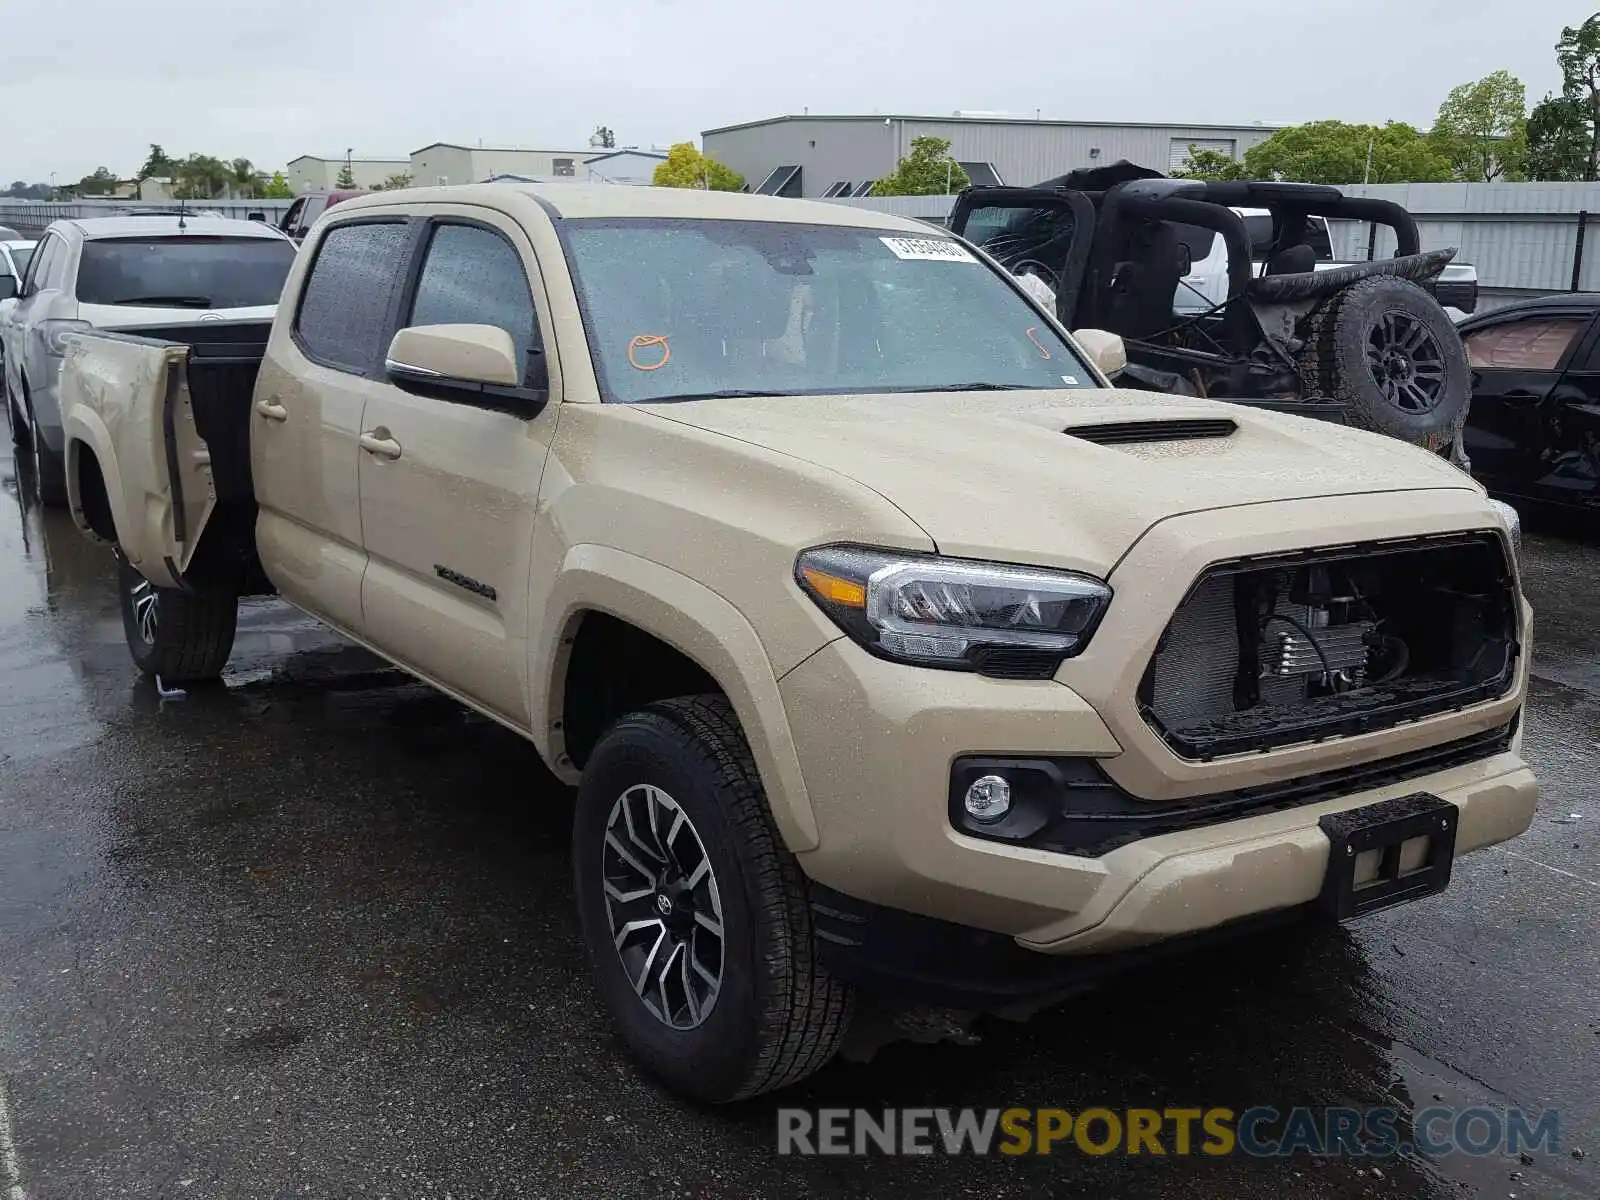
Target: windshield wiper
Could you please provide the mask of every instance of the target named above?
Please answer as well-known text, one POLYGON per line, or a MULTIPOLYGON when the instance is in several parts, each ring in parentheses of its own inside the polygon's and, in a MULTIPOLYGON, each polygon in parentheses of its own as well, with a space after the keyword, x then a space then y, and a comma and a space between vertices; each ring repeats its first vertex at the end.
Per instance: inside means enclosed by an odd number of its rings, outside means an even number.
POLYGON ((724 389, 719 390, 691 393, 682 393, 648 398, 637 403, 671 403, 711 399, 795 396, 794 392, 770 390, 724 389))
POLYGON ((210 308, 214 307, 211 297, 190 295, 148 295, 120 298, 110 303, 116 306, 132 306, 137 305, 167 307, 181 307, 210 308))
POLYGON ((897 387, 890 390, 895 392, 916 393, 961 392, 974 391, 1043 390, 1027 384, 1011 384, 981 381, 955 384, 897 387))

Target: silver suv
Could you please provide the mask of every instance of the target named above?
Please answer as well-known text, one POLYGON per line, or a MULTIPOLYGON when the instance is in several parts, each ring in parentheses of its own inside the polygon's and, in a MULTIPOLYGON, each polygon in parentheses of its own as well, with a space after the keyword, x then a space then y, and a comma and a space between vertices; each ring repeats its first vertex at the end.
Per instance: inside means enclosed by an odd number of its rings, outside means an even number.
POLYGON ((270 319, 297 249, 292 240, 263 223, 220 218, 173 215, 64 220, 50 224, 30 260, 16 299, 0 300, 0 335, 3 339, 4 387, 15 442, 32 446, 38 495, 44 505, 60 506, 68 501, 63 455, 64 437, 56 385, 68 336, 92 328, 134 333, 202 320, 270 319))

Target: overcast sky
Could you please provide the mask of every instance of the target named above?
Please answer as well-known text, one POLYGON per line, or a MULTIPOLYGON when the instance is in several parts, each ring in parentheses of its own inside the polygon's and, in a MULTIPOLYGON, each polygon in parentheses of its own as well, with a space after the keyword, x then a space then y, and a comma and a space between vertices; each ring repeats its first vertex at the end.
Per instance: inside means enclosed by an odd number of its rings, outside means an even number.
POLYGON ((103 164, 124 177, 137 169, 153 141, 176 157, 195 152, 250 159, 269 170, 300 154, 397 158, 433 141, 580 148, 598 122, 613 127, 621 144, 667 144, 716 126, 802 110, 947 114, 957 109, 1001 110, 1053 118, 1174 122, 1294 122, 1319 118, 1428 124, 1449 87, 1504 66, 1526 81, 1530 103, 1558 84, 1552 48, 1562 26, 1582 22, 1589 10, 1544 0, 1285 0, 811 0, 781 5, 757 0, 288 0, 5 0, 6 32, 0 67, 0 179, 72 181, 103 164))

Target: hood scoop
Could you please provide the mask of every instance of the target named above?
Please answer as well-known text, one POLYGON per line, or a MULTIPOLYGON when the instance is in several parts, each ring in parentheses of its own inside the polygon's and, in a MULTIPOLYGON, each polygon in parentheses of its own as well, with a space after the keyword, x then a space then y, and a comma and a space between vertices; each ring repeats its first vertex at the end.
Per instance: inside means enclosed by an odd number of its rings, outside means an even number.
POLYGON ((1062 431, 1070 436, 1101 445, 1120 445, 1187 440, 1226 438, 1235 433, 1239 426, 1229 418, 1190 418, 1186 419, 1143 420, 1103 423, 1067 427, 1062 431))

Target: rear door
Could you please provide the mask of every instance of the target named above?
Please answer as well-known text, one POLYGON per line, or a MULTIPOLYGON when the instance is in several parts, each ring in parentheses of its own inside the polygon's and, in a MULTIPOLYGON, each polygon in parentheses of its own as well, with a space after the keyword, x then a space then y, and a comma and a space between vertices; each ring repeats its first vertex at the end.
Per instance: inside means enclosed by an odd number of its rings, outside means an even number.
POLYGON ((251 418, 251 463, 258 505, 257 543, 268 574, 286 598, 338 627, 359 634, 362 629, 361 580, 368 560, 363 546, 357 474, 363 411, 370 400, 387 392, 383 363, 414 235, 414 220, 405 214, 387 214, 330 224, 302 253, 308 256, 302 283, 291 287, 293 311, 279 315, 257 383, 251 418))
POLYGON ((950 230, 983 249, 1015 275, 1034 275, 1054 292, 1056 316, 1070 331, 1093 237, 1094 209, 1084 194, 1066 189, 998 187, 967 188, 958 198, 950 216, 950 230))
POLYGON ((1594 311, 1575 308, 1516 311, 1474 326, 1462 334, 1471 372, 1473 392, 1463 441, 1474 473, 1492 490, 1511 495, 1534 496, 1543 486, 1540 482, 1548 472, 1549 401, 1594 322, 1594 311))
MULTIPOLYGON (((361 523, 368 562, 362 593, 367 638, 384 653, 522 727, 529 721, 526 640, 532 537, 542 474, 559 406, 412 392, 387 384, 372 391, 365 410, 359 468, 361 523)), ((531 242, 515 222, 494 210, 464 205, 432 205, 416 242, 418 257, 396 325, 487 324, 507 330, 518 349, 530 387, 543 374, 549 314, 531 242)), ((559 396, 559 381, 551 363, 550 396, 559 396)))

